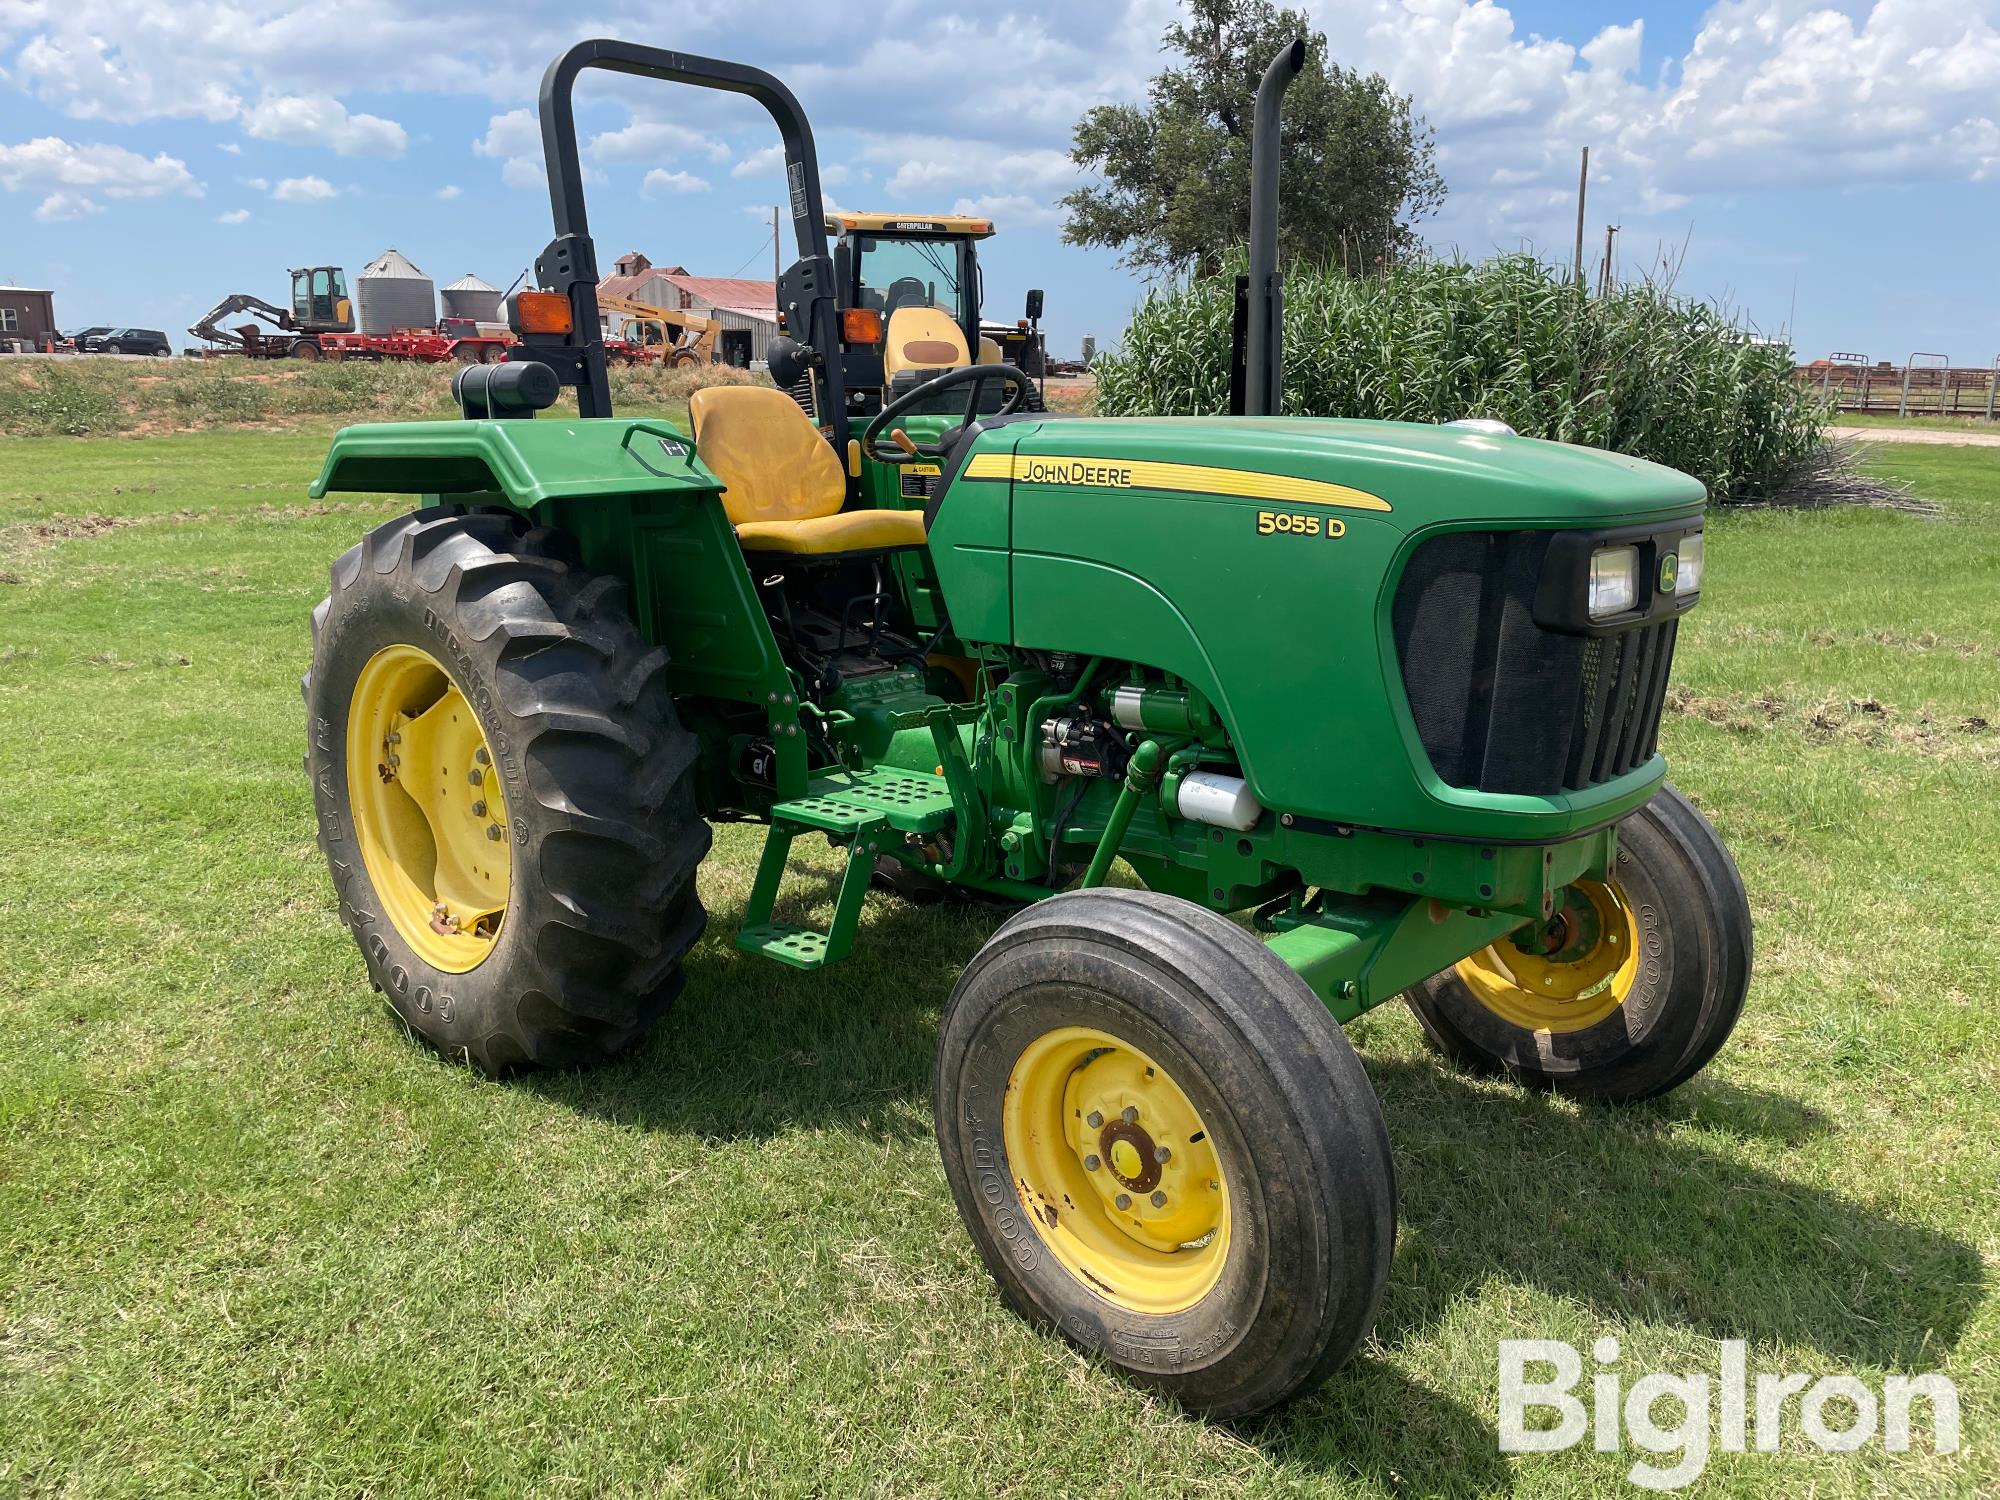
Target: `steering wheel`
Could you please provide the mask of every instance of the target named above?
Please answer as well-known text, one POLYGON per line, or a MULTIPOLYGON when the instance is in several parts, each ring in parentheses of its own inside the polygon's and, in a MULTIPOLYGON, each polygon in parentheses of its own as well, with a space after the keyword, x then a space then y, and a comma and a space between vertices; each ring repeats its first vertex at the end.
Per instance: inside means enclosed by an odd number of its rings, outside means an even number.
POLYGON ((897 465, 940 458, 949 441, 980 416, 1004 416, 1016 413, 1033 389, 1030 377, 1019 368, 1005 363, 955 367, 911 389, 884 406, 863 431, 860 441, 864 453, 880 462, 897 465), (883 445, 881 435, 920 401, 961 385, 971 386, 960 425, 935 443, 917 443, 897 428, 893 435, 902 441, 883 445), (982 390, 993 381, 1003 381, 1010 389, 996 412, 981 414, 978 410, 982 390))

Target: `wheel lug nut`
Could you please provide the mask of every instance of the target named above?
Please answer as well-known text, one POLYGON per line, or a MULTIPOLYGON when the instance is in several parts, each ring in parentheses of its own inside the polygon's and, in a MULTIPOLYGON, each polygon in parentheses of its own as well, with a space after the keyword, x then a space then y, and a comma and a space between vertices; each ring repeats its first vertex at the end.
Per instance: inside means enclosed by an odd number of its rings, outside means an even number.
POLYGON ((1165 1146, 1158 1146, 1154 1152, 1154 1158, 1157 1163, 1164 1165, 1171 1159, 1171 1150, 1165 1146))
POLYGON ((1084 1165, 1086 1170, 1094 1172, 1100 1169, 1101 1163, 1100 1158, 1093 1153, 1084 1157, 1084 1165))
POLYGON ((484 800, 475 800, 472 805, 471 809, 472 813, 475 817, 481 817, 485 816, 487 810, 487 806, 484 800))
POLYGON ((475 768, 468 772, 468 783, 474 786, 480 786, 483 782, 483 774, 479 769, 475 768))
POLYGON ((1165 1206, 1167 1199, 1166 1194, 1162 1191, 1156 1191, 1151 1194, 1150 1201, 1155 1208, 1160 1208, 1165 1206))
POLYGON ((1103 1120, 1102 1112, 1092 1111, 1086 1116, 1086 1124, 1093 1129, 1101 1127, 1103 1120))
POLYGON ((475 751, 474 759, 481 766, 489 765, 491 761, 490 752, 482 746, 475 751))
POLYGON ((1136 1123, 1139 1117, 1136 1107, 1128 1106, 1123 1111, 1121 1117, 1126 1124, 1136 1123))
POLYGON ((486 835, 490 841, 499 841, 502 836, 501 828, 496 824, 489 824, 486 831, 486 835))
POLYGON ((1116 1206, 1121 1212, 1129 1209, 1131 1205, 1131 1197, 1127 1194, 1121 1193, 1116 1196, 1114 1201, 1116 1206))

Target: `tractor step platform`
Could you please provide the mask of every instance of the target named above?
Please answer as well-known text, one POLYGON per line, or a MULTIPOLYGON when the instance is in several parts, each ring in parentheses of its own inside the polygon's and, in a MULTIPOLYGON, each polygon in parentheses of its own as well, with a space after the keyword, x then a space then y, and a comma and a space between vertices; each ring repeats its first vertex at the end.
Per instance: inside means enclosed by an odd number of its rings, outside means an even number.
POLYGON ((944 778, 883 768, 833 774, 814 781, 807 795, 774 805, 769 833, 735 947, 800 969, 814 969, 848 956, 852 951, 862 905, 878 853, 894 837, 935 832, 951 824, 955 810, 944 778), (848 855, 829 928, 825 933, 774 922, 772 916, 794 838, 807 831, 818 831, 847 846, 848 855))

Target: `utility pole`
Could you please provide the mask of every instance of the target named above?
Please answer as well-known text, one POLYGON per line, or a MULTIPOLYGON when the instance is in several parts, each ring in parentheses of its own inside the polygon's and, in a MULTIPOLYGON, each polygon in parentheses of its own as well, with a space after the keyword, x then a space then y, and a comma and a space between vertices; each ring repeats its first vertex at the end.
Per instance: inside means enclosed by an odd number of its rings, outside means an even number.
POLYGON ((1607 295, 1614 283, 1614 252, 1615 238, 1622 226, 1616 225, 1607 225, 1605 248, 1599 283, 1599 297, 1607 295))
POLYGON ((1582 258, 1583 250, 1588 171, 1589 151, 1587 146, 1582 149, 1578 196, 1576 230, 1573 270, 1574 278, 1578 283, 1586 284, 1582 258))

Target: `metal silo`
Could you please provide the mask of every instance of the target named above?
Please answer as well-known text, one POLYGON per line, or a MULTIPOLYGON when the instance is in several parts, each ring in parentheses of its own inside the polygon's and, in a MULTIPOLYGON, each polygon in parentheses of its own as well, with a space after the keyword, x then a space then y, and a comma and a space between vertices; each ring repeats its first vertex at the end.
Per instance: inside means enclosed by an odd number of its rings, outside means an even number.
POLYGON ((371 336, 387 335, 400 328, 430 329, 437 322, 435 283, 392 247, 361 271, 355 285, 359 333, 371 336))
POLYGON ((501 309, 502 293, 472 273, 467 274, 441 289, 442 315, 446 317, 468 318, 480 323, 497 323, 502 321, 501 309))

